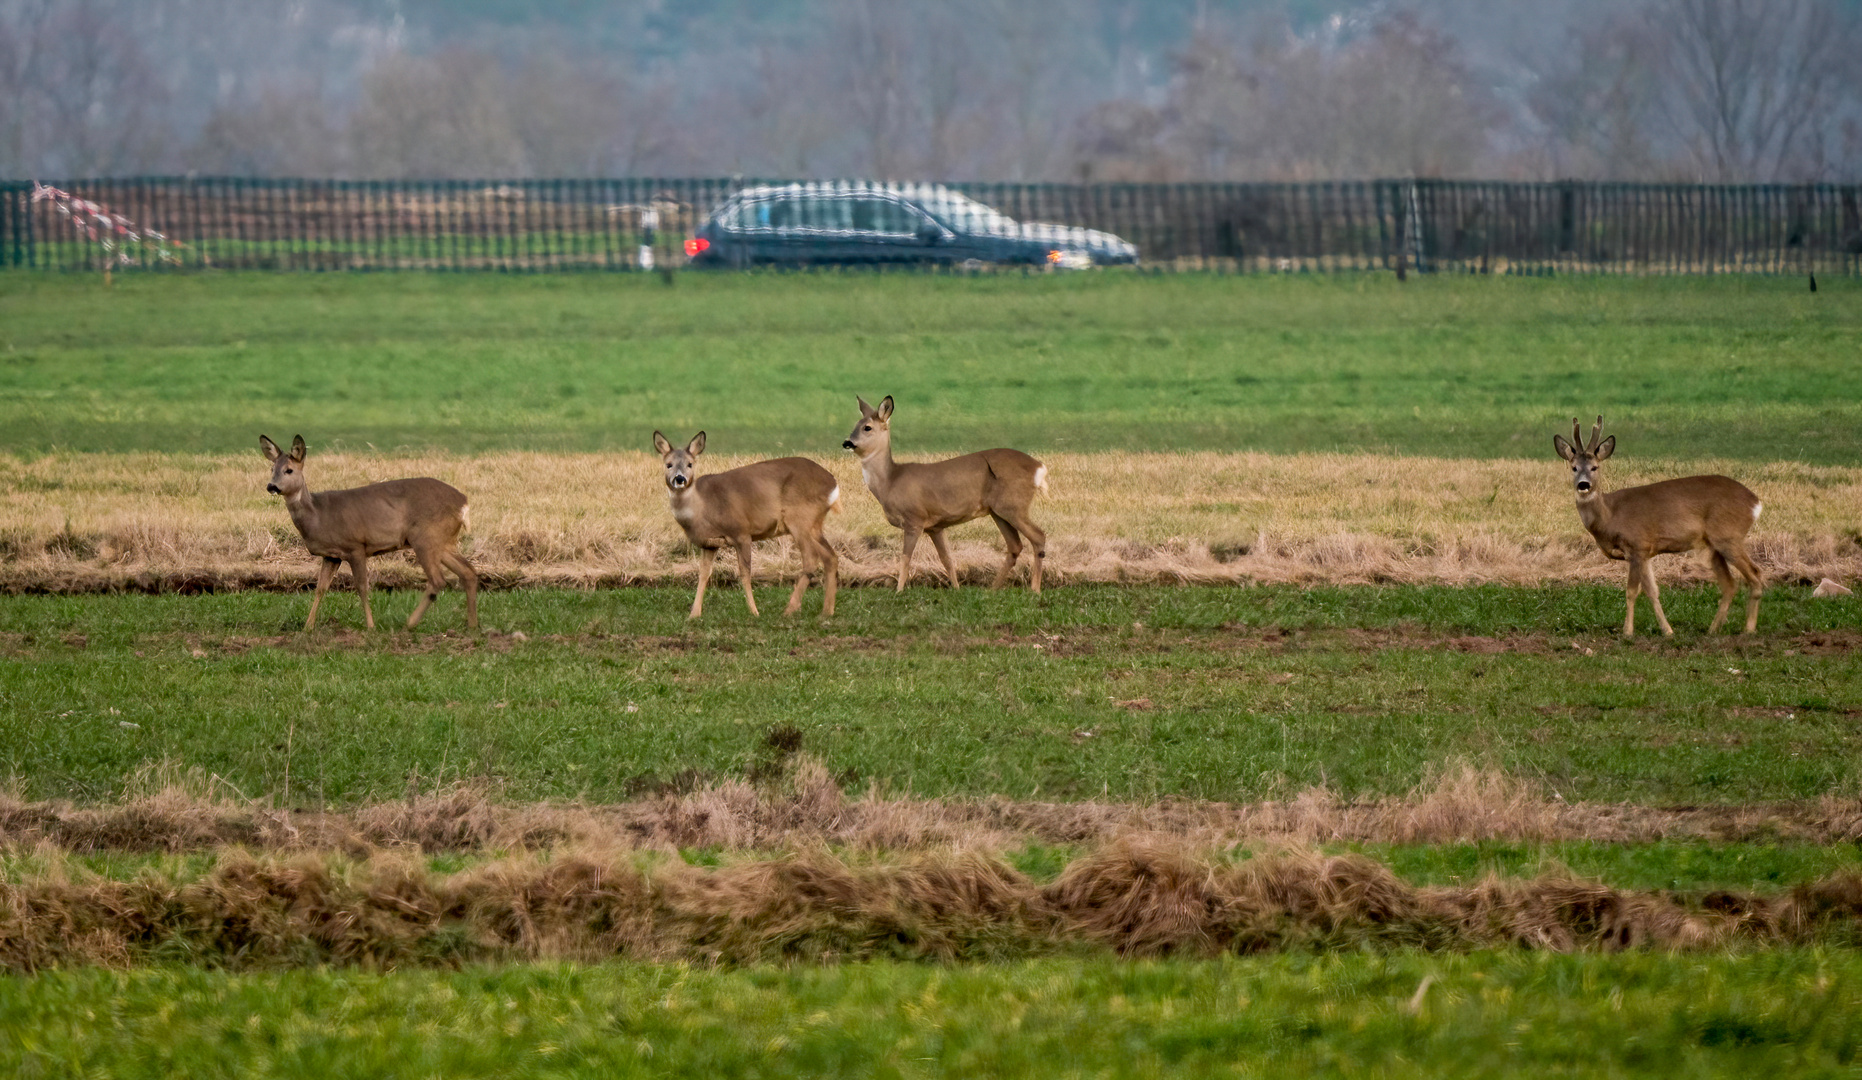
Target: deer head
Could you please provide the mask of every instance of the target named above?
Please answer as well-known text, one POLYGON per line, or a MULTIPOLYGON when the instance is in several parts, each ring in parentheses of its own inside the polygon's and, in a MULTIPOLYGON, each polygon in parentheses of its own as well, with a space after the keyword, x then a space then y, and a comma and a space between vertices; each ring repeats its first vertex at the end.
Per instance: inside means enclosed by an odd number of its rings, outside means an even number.
POLYGON ((860 398, 856 397, 862 415, 860 420, 843 444, 844 448, 855 451, 863 460, 886 450, 889 446, 889 419, 893 412, 894 404, 892 397, 887 395, 876 409, 860 398))
POLYGON ((675 448, 662 433, 656 430, 653 435, 655 450, 661 454, 665 467, 665 483, 670 490, 676 493, 689 487, 696 480, 695 458, 703 452, 706 442, 706 434, 702 430, 683 448, 675 448))
POLYGON ((288 499, 305 489, 306 481, 303 465, 308 450, 301 435, 294 437, 292 447, 288 454, 267 437, 261 434, 260 441, 262 451, 273 466, 272 478, 265 489, 270 493, 283 495, 288 499))
POLYGON ((1561 458, 1570 463, 1574 476, 1574 486, 1581 500, 1596 492, 1598 465, 1612 455, 1616 441, 1614 435, 1600 441, 1602 419, 1600 415, 1593 427, 1588 447, 1582 442, 1579 421, 1574 417, 1572 439, 1568 442, 1560 435, 1554 435, 1554 449, 1561 458))

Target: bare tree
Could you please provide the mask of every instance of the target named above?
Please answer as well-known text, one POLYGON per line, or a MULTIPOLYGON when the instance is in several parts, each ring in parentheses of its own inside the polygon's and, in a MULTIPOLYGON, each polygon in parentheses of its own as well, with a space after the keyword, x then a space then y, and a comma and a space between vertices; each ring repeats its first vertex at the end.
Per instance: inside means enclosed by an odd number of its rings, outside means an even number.
POLYGON ((0 112, 0 175, 22 175, 37 171, 48 107, 43 78, 48 33, 54 8, 53 0, 10 0, 0 6, 0 96, 8 103, 0 112))
POLYGON ((1604 14, 1599 20, 1574 26, 1560 47, 1532 61, 1536 77, 1525 99, 1527 116, 1541 132, 1534 140, 1539 160, 1528 167, 1541 178, 1652 179, 1670 177, 1672 152, 1658 99, 1661 91, 1656 42, 1645 20, 1637 12, 1604 14))
POLYGON ((1175 57, 1161 143, 1176 160, 1181 174, 1198 179, 1317 179, 1409 175, 1471 175, 1484 159, 1498 114, 1461 60, 1453 39, 1413 15, 1400 13, 1354 29, 1334 25, 1321 35, 1298 36, 1285 26, 1260 25, 1248 31, 1208 27, 1175 57))
POLYGON ((190 162, 200 171, 220 174, 289 177, 337 177, 350 173, 347 141, 338 125, 340 118, 317 86, 294 82, 264 86, 255 93, 214 108, 190 153, 190 162))
POLYGON ((909 177, 911 88, 909 67, 911 46, 904 6, 894 0, 850 0, 835 21, 827 45, 842 61, 841 74, 844 84, 843 105, 861 139, 863 154, 861 173, 877 178, 900 179, 909 177))
POLYGON ((537 48, 522 56, 506 79, 507 111, 523 156, 524 175, 555 177, 586 177, 626 175, 661 160, 672 140, 664 96, 639 86, 618 69, 590 57, 568 58, 564 50, 537 48))
POLYGON ((844 126, 833 104, 838 92, 835 74, 825 70, 816 58, 792 47, 763 45, 753 50, 735 93, 714 96, 700 114, 714 144, 721 143, 726 153, 711 152, 710 160, 733 172, 788 177, 808 177, 834 170, 829 158, 844 126))
POLYGON ((43 85, 38 91, 42 127, 38 130, 37 165, 58 175, 95 176, 159 168, 169 154, 171 135, 166 123, 167 92, 154 64, 112 6, 97 0, 66 0, 48 11, 33 46, 32 75, 43 85))
POLYGON ((1143 181, 1168 181, 1178 178, 1175 163, 1163 143, 1168 121, 1159 110, 1138 102, 1115 100, 1099 104, 1076 122, 1070 148, 1073 178, 1081 182, 1104 181, 1122 182, 1143 181))
POLYGON ((363 80, 360 98, 349 122, 349 139, 358 169, 384 179, 513 177, 526 175, 525 150, 513 119, 508 81, 496 61, 482 53, 450 49, 428 58, 402 54, 384 58, 363 80))
POLYGON ((1854 12, 1830 0, 1658 0, 1646 15, 1662 46, 1668 115, 1704 177, 1720 181, 1817 178, 1827 172, 1844 97, 1854 100, 1853 62, 1862 45, 1854 12))

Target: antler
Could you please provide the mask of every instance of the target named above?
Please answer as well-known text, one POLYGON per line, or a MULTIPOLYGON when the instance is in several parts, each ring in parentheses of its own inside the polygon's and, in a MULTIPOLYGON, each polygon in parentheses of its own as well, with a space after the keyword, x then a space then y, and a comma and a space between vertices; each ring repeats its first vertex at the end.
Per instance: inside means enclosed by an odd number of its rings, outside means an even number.
POLYGON ((1574 417, 1573 420, 1573 433, 1571 441, 1572 448, 1575 450, 1581 450, 1584 446, 1581 433, 1580 421, 1574 417))
POLYGON ((1586 451, 1594 454, 1600 443, 1601 439, 1602 417, 1598 416, 1592 431, 1591 437, 1586 451))

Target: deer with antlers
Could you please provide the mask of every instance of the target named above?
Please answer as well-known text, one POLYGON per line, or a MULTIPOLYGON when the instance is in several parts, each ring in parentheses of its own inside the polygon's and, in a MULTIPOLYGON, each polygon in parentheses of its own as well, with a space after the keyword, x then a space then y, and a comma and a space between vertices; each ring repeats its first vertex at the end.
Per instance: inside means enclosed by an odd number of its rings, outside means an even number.
POLYGON ((1705 547, 1723 596, 1708 631, 1716 632, 1725 622, 1738 587, 1734 570, 1748 583, 1745 633, 1755 632, 1764 581, 1746 550, 1745 537, 1760 515, 1763 504, 1748 488, 1727 476, 1705 475, 1678 478, 1606 493, 1597 489, 1598 466, 1614 452, 1616 437, 1601 439, 1602 417, 1598 417, 1587 446, 1581 439, 1580 423, 1574 418, 1572 440, 1554 435, 1554 451, 1572 466, 1579 517, 1605 556, 1628 563, 1624 636, 1633 636, 1638 593, 1646 590, 1663 635, 1674 633, 1663 611, 1650 559, 1657 554, 1682 553, 1705 547))
POLYGON ((1022 451, 1005 448, 985 450, 934 463, 896 463, 890 451, 889 419, 895 409, 892 397, 887 395, 876 409, 857 396, 861 418, 842 445, 859 456, 864 480, 891 524, 902 529, 902 548, 897 588, 902 593, 908 580, 912 555, 920 535, 929 535, 954 589, 960 584, 944 535, 946 528, 988 515, 995 521, 1006 543, 1006 557, 991 587, 1000 589, 1014 568, 1026 538, 1033 549, 1030 589, 1037 594, 1041 591, 1046 535, 1028 516, 1035 494, 1046 491, 1047 466, 1022 451))
POLYGON ((297 435, 288 454, 261 434, 261 449, 274 468, 267 492, 283 495, 288 512, 310 551, 322 560, 305 630, 314 629, 320 603, 338 566, 347 561, 351 569, 368 630, 375 629, 369 602, 367 558, 411 548, 428 579, 428 589, 405 625, 413 630, 445 585, 442 566, 459 577, 466 593, 468 628, 477 630, 476 596, 479 579, 472 565, 458 552, 458 539, 469 524, 468 497, 450 485, 433 478, 397 479, 350 489, 310 492, 305 474, 306 443, 297 435))
POLYGON ((695 460, 705 449, 706 435, 701 431, 683 448, 676 448, 656 429, 653 444, 662 457, 672 513, 690 542, 701 550, 697 590, 688 618, 698 619, 718 549, 727 544, 735 548, 738 557, 739 577, 751 616, 759 615, 752 589, 752 551, 754 542, 790 534, 799 550, 802 567, 784 615, 791 615, 799 608, 816 564, 824 566, 822 619, 834 615, 838 557, 824 537, 824 524, 828 513, 839 509, 839 487, 832 474, 815 462, 799 457, 766 460, 705 476, 696 475, 695 460))

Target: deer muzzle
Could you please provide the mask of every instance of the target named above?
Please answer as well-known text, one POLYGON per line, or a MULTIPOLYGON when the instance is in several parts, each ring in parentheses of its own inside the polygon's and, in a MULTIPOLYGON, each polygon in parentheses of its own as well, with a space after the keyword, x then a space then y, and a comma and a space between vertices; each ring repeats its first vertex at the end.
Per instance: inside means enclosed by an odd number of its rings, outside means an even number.
POLYGON ((843 440, 843 448, 850 450, 854 450, 857 449, 851 439, 843 440))
POLYGON ((281 494, 280 489, 274 484, 268 483, 266 490, 268 493, 275 494, 281 494))

